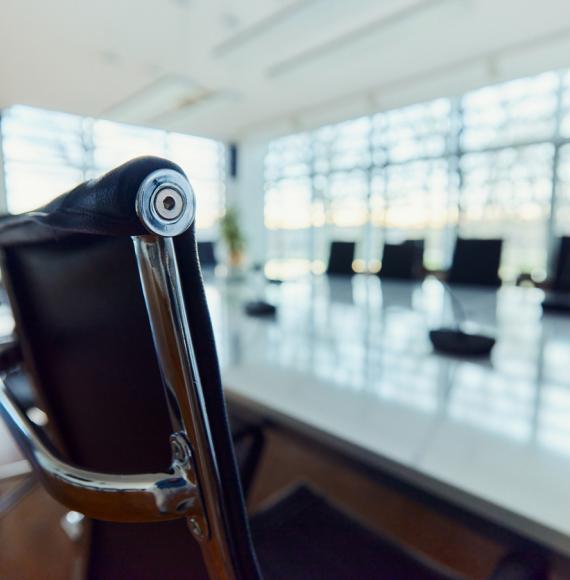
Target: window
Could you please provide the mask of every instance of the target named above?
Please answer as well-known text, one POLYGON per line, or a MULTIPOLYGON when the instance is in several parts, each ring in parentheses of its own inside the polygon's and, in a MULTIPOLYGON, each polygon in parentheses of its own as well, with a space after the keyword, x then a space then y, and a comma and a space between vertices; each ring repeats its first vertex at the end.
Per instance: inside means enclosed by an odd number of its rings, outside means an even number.
POLYGON ((459 234, 469 237, 497 237, 504 239, 501 273, 502 279, 513 280, 521 273, 530 273, 539 279, 546 277, 548 237, 548 224, 554 175, 554 141, 556 137, 560 74, 546 73, 532 78, 521 79, 471 92, 462 99, 463 128, 461 141, 464 154, 460 164, 463 185, 461 193, 459 234))
POLYGON ((477 90, 465 95, 462 100, 462 115, 463 119, 462 146, 464 150, 479 150, 497 147, 509 147, 521 143, 551 140, 555 134, 556 124, 557 94, 559 83, 559 75, 555 73, 546 73, 533 78, 525 78, 477 90))
POLYGON ((217 235, 217 223, 224 213, 225 205, 225 154, 223 144, 213 140, 175 133, 171 133, 166 135, 166 156, 179 165, 185 171, 189 178, 196 195, 197 207, 196 225, 202 236, 214 239, 217 235))
POLYGON ((549 216, 553 174, 553 162, 554 146, 548 143, 515 148, 506 148, 495 151, 466 154, 461 161, 463 184, 461 195, 459 234, 464 237, 499 238, 504 239, 501 273, 502 279, 513 280, 522 272, 529 272, 540 278, 546 277, 547 223, 549 216))
POLYGON ((2 138, 5 177, 8 208, 12 213, 19 213, 33 209, 48 202, 57 195, 71 188, 82 180, 84 173, 84 161, 83 120, 78 117, 61 113, 50 113, 26 107, 15 107, 2 114, 2 138))
MULTIPOLYGON (((472 91, 457 99, 444 98, 325 127, 307 133, 285 137, 270 143, 266 161, 266 225, 271 229, 268 216, 278 213, 281 224, 303 219, 303 236, 291 240, 296 257, 303 256, 307 270, 323 271, 331 239, 347 239, 357 241, 356 270, 379 271, 383 243, 413 238, 425 240, 424 264, 432 270, 448 267, 456 236, 504 239, 504 246, 500 274, 505 281, 514 281, 520 273, 529 273, 537 279, 545 278, 550 237, 570 234, 570 72, 550 72, 472 91), (293 177, 303 180, 303 205, 295 197, 300 191, 284 184, 293 177), (280 192, 278 208, 275 193, 280 192), (554 193, 556 204, 551 208, 554 193)), ((285 263, 294 255, 287 241, 283 239, 278 251, 270 243, 269 256, 285 263)))
POLYGON ((446 152, 450 128, 450 121, 451 103, 449 99, 439 99, 431 102, 412 106, 379 114, 374 117, 375 130, 374 147, 383 150, 388 163, 398 163, 420 158, 426 158, 443 157, 446 152))
POLYGON ((447 159, 440 159, 411 161, 401 164, 387 166, 384 171, 385 235, 387 242, 397 242, 406 239, 425 239, 425 262, 429 267, 440 268, 447 262, 447 237, 448 227, 454 225, 456 217, 452 209, 448 207, 450 191, 449 169, 447 159))
POLYGON ((308 134, 299 134, 271 142, 265 161, 265 173, 266 177, 264 219, 268 232, 267 241, 268 273, 273 276, 287 277, 309 272, 312 266, 313 247, 312 238, 313 226, 322 225, 322 215, 318 217, 318 203, 314 203, 312 179, 312 159, 310 138, 308 134))
POLYGON ((39 207, 84 180, 95 177, 136 156, 153 155, 166 157, 178 163, 188 174, 196 195, 198 208, 197 225, 201 236, 215 236, 217 222, 224 210, 225 188, 225 158, 223 145, 215 141, 186 135, 92 119, 16 105, 3 113, 1 128, 8 208, 10 212, 19 213, 39 207))

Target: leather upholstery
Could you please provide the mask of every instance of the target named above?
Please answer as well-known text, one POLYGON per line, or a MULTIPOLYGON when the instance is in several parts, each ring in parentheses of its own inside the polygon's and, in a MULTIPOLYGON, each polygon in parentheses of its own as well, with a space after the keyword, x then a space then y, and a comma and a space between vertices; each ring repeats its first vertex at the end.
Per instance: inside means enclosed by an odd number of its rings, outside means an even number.
POLYGON ((135 201, 139 186, 149 174, 158 169, 171 169, 184 174, 179 166, 169 161, 154 157, 141 157, 128 162, 98 178, 83 183, 66 193, 61 195, 45 206, 27 214, 8 217, 4 216, 0 222, 0 244, 4 245, 58 239, 65 235, 74 233, 119 236, 141 235, 145 233, 145 229, 136 214, 135 201))

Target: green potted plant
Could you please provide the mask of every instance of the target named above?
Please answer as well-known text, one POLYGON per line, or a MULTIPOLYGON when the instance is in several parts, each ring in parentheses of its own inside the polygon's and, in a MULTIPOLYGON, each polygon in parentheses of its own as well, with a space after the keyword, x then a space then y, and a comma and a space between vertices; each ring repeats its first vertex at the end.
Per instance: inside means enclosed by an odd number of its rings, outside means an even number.
POLYGON ((236 208, 229 206, 220 221, 220 231, 221 237, 227 249, 228 270, 238 271, 243 264, 244 259, 245 239, 239 223, 239 214, 236 208))

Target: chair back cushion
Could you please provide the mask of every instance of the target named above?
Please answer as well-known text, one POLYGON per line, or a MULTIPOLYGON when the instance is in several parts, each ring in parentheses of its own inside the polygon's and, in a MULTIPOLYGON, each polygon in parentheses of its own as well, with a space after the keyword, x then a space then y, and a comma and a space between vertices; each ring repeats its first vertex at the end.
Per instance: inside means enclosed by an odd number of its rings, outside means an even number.
POLYGON ((354 274, 353 265, 355 250, 355 242, 341 241, 335 241, 331 242, 327 273, 333 275, 339 275, 350 276, 354 274))
POLYGON ((479 286, 499 287, 501 283, 498 273, 501 259, 502 239, 469 239, 457 238, 452 263, 448 278, 449 284, 481 285, 479 286))
POLYGON ((424 243, 423 240, 408 240, 400 244, 384 244, 381 270, 379 272, 380 277, 386 279, 397 279, 410 280, 419 278, 421 274, 423 258, 424 243))

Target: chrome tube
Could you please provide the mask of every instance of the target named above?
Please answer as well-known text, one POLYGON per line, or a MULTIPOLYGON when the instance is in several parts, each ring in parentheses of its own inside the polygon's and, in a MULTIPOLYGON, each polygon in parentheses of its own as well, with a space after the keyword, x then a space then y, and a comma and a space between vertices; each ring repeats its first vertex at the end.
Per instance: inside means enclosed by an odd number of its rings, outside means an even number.
POLYGON ((178 235, 190 227, 194 219, 194 194, 188 181, 176 173, 176 181, 171 180, 172 172, 158 171, 148 177, 139 188, 137 199, 137 213, 150 235, 132 237, 158 363, 174 428, 186 436, 195 454, 193 464, 196 471, 187 475, 197 487, 204 511, 188 518, 189 529, 201 545, 202 551, 210 576, 217 579, 232 579, 236 577, 231 549, 231 539, 227 529, 222 497, 222 485, 204 397, 204 393, 188 321, 173 236, 178 235))
POLYGON ((127 475, 111 475, 79 468, 62 461, 44 445, 25 415, 19 408, 4 381, 0 378, 0 414, 29 462, 49 493, 69 508, 96 519, 125 522, 151 522, 191 516, 199 509, 195 485, 187 478, 189 455, 183 453, 187 445, 182 435, 174 434, 171 438, 173 452, 172 473, 158 473, 127 475))
MULTIPOLYGON (((134 245, 156 353, 174 429, 185 433, 194 448, 205 450, 194 458, 198 474, 212 472, 217 482, 219 479, 215 453, 213 449, 201 382, 186 316, 174 246, 172 238, 164 238, 156 236, 141 236, 132 238, 134 245)), ((208 522, 205 513, 203 518, 192 522, 191 528, 200 540, 208 535, 208 522)), ((200 488, 202 494, 207 493, 203 484, 200 488)))
POLYGON ((196 539, 202 543, 202 549, 211 578, 230 579, 235 577, 230 546, 231 541, 225 522, 225 515, 222 508, 222 489, 215 450, 213 446, 208 416, 203 395, 203 390, 187 318, 173 239, 150 235, 133 238, 139 271, 158 362, 175 428, 186 435, 195 453, 194 459, 195 473, 189 475, 198 489, 205 512, 188 517, 189 528, 196 539))

